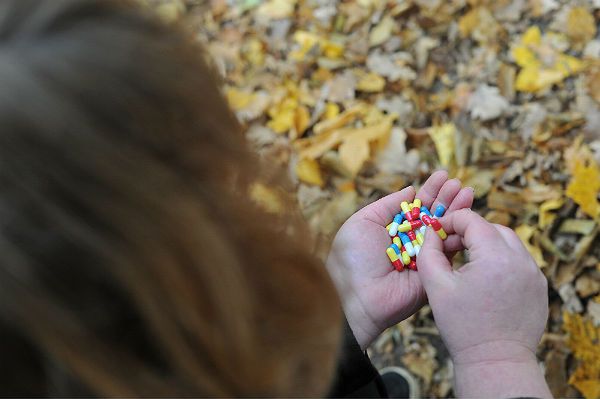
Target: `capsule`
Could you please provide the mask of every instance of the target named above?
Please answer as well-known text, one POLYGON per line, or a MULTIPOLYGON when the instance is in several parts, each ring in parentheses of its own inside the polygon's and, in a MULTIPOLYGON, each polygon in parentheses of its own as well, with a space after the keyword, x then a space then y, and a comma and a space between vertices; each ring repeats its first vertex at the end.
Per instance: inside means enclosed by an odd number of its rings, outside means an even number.
POLYGON ((399 237, 397 236, 395 236, 392 241, 393 243, 394 244, 398 246, 400 248, 402 247, 402 243, 399 237))
POLYGON ((422 213, 421 216, 421 220, 425 226, 431 226, 432 217, 431 217, 427 215, 422 213))
POLYGON ((410 263, 408 264, 408 268, 411 270, 417 271, 417 267, 416 262, 414 259, 411 259, 410 263))
POLYGON ((401 253, 402 261, 404 265, 408 265, 410 263, 411 259, 410 255, 408 253, 405 248, 401 248, 403 249, 401 253))
POLYGON ((413 219, 413 215, 411 212, 410 207, 408 202, 404 201, 401 204, 401 208, 405 219, 408 221, 414 220, 413 219))
POLYGON ((421 248, 421 245, 417 244, 414 244, 415 254, 415 256, 418 256, 421 248))
POLYGON ((413 206, 420 209, 422 205, 422 201, 420 199, 416 198, 415 198, 413 202, 413 206))
POLYGON ((446 210, 445 206, 441 204, 439 204, 436 208, 433 216, 436 218, 442 217, 444 214, 446 210))
MULTIPOLYGON (((416 237, 418 244, 422 246, 424 243, 424 236, 421 231, 420 229, 416 231, 416 237)), ((424 225, 423 227, 425 227, 424 225)))
POLYGON ((415 244, 417 239, 416 236, 415 232, 412 230, 408 231, 407 230, 406 234, 413 243, 413 245, 415 244))
POLYGON ((419 230, 419 231, 423 236, 424 237, 426 233, 426 228, 428 227, 424 225, 420 227, 419 230))
POLYGON ((400 256, 401 254, 401 252, 400 247, 395 244, 392 244, 390 247, 395 251, 396 255, 400 256))
POLYGON ((387 230, 392 237, 396 235, 398 231, 398 227, 400 223, 401 223, 403 218, 402 214, 398 213, 400 214, 396 214, 394 218, 392 223, 389 226, 391 227, 387 230))
POLYGON ((400 232, 399 236, 403 245, 406 250, 406 251, 410 257, 415 256, 415 252, 414 247, 408 235, 400 232))
POLYGON ((421 213, 421 216, 423 213, 430 217, 434 217, 433 216, 427 207, 423 206, 422 205, 420 209, 421 213))
POLYGON ((411 215, 414 221, 419 219, 420 212, 420 208, 416 208, 416 207, 411 210, 411 215))
POLYGON ((390 228, 392 224, 391 222, 390 224, 389 224, 385 227, 388 232, 389 232, 390 228))
POLYGON ((441 223, 436 219, 431 219, 431 224, 432 228, 436 231, 442 240, 444 240, 447 238, 447 234, 443 229, 441 223))

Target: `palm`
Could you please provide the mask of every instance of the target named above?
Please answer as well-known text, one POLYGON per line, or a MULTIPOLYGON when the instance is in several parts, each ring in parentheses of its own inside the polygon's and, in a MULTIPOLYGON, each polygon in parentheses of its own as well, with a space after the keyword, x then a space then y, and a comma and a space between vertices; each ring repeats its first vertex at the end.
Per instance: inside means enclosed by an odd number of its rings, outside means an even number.
MULTIPOLYGON (((400 274, 393 268, 385 252, 391 242, 390 237, 385 227, 399 211, 401 201, 412 201, 415 197, 414 189, 410 187, 373 203, 360 210, 347 220, 337 234, 333 244, 328 266, 340 288, 344 302, 352 301, 359 304, 360 312, 365 319, 379 331, 397 323, 411 315, 426 303, 426 296, 417 272, 406 270, 400 274)), ((421 199, 424 205, 429 207, 441 203, 447 206, 449 211, 469 207, 473 199, 472 189, 462 189, 459 180, 447 180, 447 172, 435 172, 425 183, 416 196, 421 199)))

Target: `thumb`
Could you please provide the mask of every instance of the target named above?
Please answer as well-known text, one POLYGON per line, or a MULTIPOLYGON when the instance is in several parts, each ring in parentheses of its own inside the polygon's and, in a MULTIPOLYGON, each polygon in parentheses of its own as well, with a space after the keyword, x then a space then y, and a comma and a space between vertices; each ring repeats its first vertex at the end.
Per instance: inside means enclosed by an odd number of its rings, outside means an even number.
POLYGON ((452 276, 452 267, 444 252, 443 242, 433 228, 427 227, 424 243, 417 258, 418 273, 424 288, 427 292, 437 286, 447 284, 452 276))

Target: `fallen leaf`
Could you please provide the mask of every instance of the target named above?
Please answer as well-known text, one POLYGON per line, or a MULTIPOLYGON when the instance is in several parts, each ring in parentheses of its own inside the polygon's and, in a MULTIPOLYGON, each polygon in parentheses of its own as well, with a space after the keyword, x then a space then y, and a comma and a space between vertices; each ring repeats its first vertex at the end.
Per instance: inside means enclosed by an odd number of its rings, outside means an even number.
POLYGON ((566 195, 579 205, 582 211, 593 218, 598 218, 600 215, 600 204, 598 201, 598 195, 600 191, 600 168, 593 158, 583 159, 579 158, 573 161, 575 163, 573 175, 566 190, 566 195))
POLYGON ((575 42, 583 45, 596 36, 596 23, 593 15, 584 7, 573 7, 570 11, 567 18, 566 34, 575 42))
POLYGON ((508 110, 509 106, 508 102, 500 93, 498 88, 482 84, 473 92, 468 101, 467 108, 473 118, 485 121, 493 120, 499 117, 508 110))
POLYGON ((429 128, 428 133, 434 142, 440 164, 444 167, 448 167, 453 159, 455 151, 455 146, 456 126, 452 123, 448 123, 429 128))
POLYGON ((564 205, 564 199, 560 198, 558 199, 548 200, 539 205, 539 219, 538 224, 540 229, 544 229, 548 226, 555 220, 556 216, 552 211, 559 209, 564 205))
POLYGON ((369 159, 370 152, 369 149, 369 141, 356 136, 346 140, 340 145, 339 152, 340 160, 352 175, 353 176, 357 175, 365 161, 369 159))
POLYGON ((569 383, 577 388, 583 395, 587 399, 595 399, 600 397, 600 328, 596 328, 589 320, 584 320, 580 315, 563 312, 563 318, 564 322, 563 327, 568 335, 568 345, 579 363, 577 368, 573 374, 569 377, 569 383))
POLYGON ((390 37, 393 29, 395 25, 395 22, 393 18, 389 16, 385 16, 371 31, 369 35, 369 45, 372 47, 380 45, 387 41, 390 37))
POLYGON ((531 242, 535 232, 537 228, 524 224, 515 228, 515 232, 529 252, 534 259, 537 265, 541 268, 546 267, 547 263, 544 259, 541 249, 537 245, 533 245, 531 242))
POLYGON ((299 180, 305 183, 315 185, 322 187, 324 184, 324 182, 318 162, 315 159, 305 158, 298 161, 295 168, 296 174, 299 180))
POLYGON ((379 75, 375 73, 368 73, 361 77, 357 84, 356 89, 359 91, 373 93, 380 92, 384 89, 385 85, 385 79, 379 75))

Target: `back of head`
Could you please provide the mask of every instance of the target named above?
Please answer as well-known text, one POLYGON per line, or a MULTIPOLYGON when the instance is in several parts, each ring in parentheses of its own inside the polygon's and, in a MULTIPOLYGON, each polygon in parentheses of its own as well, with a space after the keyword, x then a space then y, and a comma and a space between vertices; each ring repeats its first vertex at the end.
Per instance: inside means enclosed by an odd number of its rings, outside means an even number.
POLYGON ((246 195, 257 171, 236 122, 216 86, 218 78, 204 62, 202 51, 182 29, 165 26, 127 2, 104 0, 5 0, 0 3, 0 233, 0 375, 0 394, 55 395, 87 394, 128 396, 187 395, 323 395, 331 378, 340 325, 340 311, 335 291, 321 263, 308 254, 303 238, 290 237, 287 218, 262 213, 246 195))

